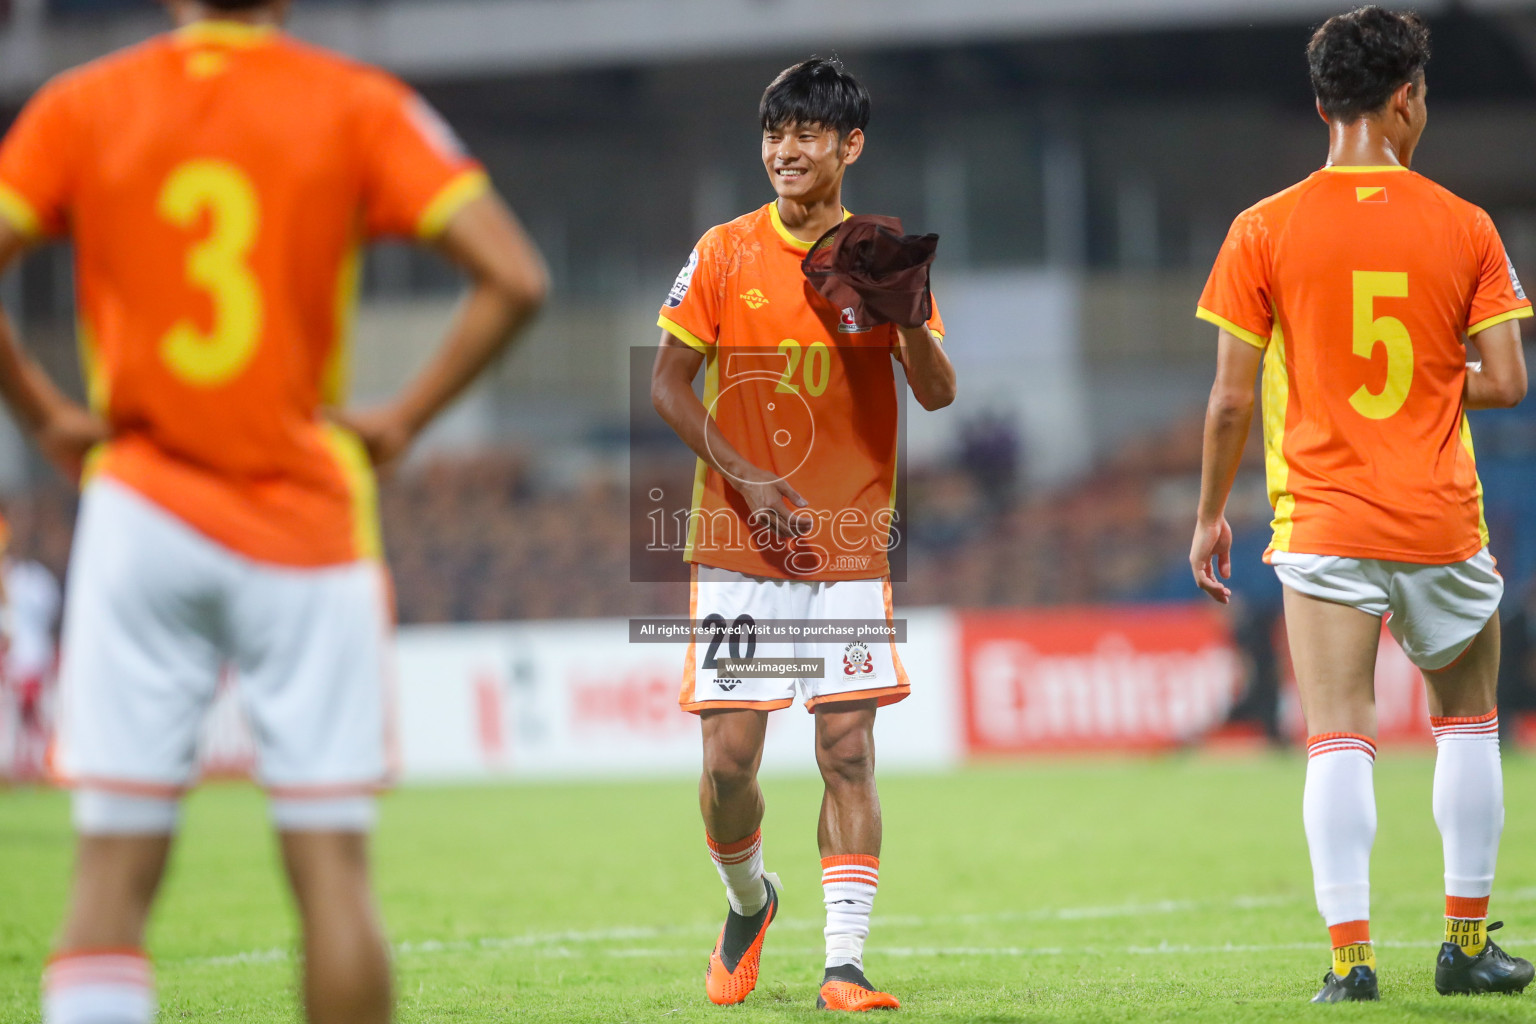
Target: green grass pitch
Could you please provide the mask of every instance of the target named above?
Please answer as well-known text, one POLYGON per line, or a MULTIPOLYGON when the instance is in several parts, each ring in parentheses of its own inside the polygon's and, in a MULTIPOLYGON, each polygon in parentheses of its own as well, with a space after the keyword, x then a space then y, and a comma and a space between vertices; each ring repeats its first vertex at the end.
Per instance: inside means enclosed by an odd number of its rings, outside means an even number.
MULTIPOLYGON (((866 970, 905 1002, 898 1019, 929 1021, 1283 1021, 1320 1018, 1402 1021, 1536 1020, 1536 996, 1442 999, 1432 989, 1432 957, 1441 932, 1440 851, 1430 812, 1430 756, 1387 753, 1376 770, 1380 825, 1374 860, 1374 921, 1385 1001, 1379 1006, 1306 1006, 1327 964, 1326 936, 1313 907, 1299 805, 1304 766, 1302 754, 1230 759, 1204 757, 987 767, 939 777, 891 777, 882 781, 887 836, 866 970)), ((377 880, 397 957, 399 1020, 407 1022, 577 1021, 746 1022, 812 1020, 821 959, 822 906, 814 835, 819 786, 814 779, 767 779, 766 863, 785 881, 782 917, 769 933, 759 988, 741 1008, 712 1008, 703 997, 702 972, 726 903, 704 848, 689 781, 408 789, 388 797, 379 834, 377 880)), ((151 930, 164 1022, 294 1021, 294 920, 282 890, 259 795, 246 787, 210 786, 190 800, 182 845, 151 930)), ((38 973, 60 913, 69 861, 66 801, 57 793, 0 793, 0 1022, 36 1022, 38 973)), ((1536 763, 1511 756, 1506 765, 1508 818, 1493 916, 1510 922, 1499 937, 1518 953, 1536 953, 1536 763)))

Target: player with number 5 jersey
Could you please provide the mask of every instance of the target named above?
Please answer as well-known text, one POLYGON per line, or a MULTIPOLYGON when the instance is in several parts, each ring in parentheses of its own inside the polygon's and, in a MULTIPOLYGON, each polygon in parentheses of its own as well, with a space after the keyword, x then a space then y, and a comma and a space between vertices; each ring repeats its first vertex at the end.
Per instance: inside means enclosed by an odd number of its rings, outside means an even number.
POLYGON ((366 851, 375 791, 392 777, 389 593, 376 518, 373 465, 395 461, 424 427, 501 351, 540 303, 546 284, 539 256, 454 135, 418 95, 386 74, 290 39, 279 30, 290 0, 166 0, 179 29, 60 76, 31 99, 0 146, 0 271, 31 244, 58 237, 74 243, 80 347, 90 409, 75 405, 23 352, 0 316, 0 392, 49 456, 85 481, 69 576, 54 774, 72 788, 80 850, 71 905, 43 985, 46 1024, 147 1023, 154 1014, 153 978, 142 950, 145 921, 177 826, 180 796, 195 780, 198 727, 229 668, 258 742, 257 767, 304 923, 305 1006, 311 1020, 387 1022, 391 1015, 388 955, 369 894, 366 851), (351 324, 363 244, 388 236, 430 244, 467 271, 474 286, 440 350, 393 401, 374 409, 347 411, 351 324))
POLYGON ((1197 316, 1218 328, 1217 375, 1207 412, 1201 493, 1190 559, 1196 584, 1221 603, 1229 599, 1231 533, 1224 512, 1251 421, 1255 377, 1262 371, 1263 431, 1273 526, 1266 557, 1283 583, 1287 635, 1310 742, 1303 810, 1319 911, 1330 931, 1334 962, 1313 1002, 1376 1000, 1379 990, 1369 924, 1369 863, 1376 822, 1373 785, 1375 742, 1374 669, 1383 623, 1423 674, 1438 751, 1432 804, 1444 845, 1446 933, 1436 964, 1435 985, 1442 994, 1521 991, 1533 978, 1532 965, 1499 949, 1485 929, 1503 814, 1496 693, 1503 584, 1492 557, 1467 410, 1515 405, 1525 394, 1527 378, 1518 321, 1533 314, 1489 215, 1409 168, 1427 119, 1428 27, 1417 17, 1370 6, 1331 18, 1315 32, 1307 53, 1318 112, 1330 129, 1328 163, 1308 178, 1242 213, 1232 225, 1198 305, 1197 316))

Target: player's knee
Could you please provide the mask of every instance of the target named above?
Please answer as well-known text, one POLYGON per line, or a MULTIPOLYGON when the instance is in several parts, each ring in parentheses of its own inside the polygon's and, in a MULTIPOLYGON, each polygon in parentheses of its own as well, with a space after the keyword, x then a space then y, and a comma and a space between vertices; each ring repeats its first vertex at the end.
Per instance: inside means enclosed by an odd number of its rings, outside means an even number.
POLYGON ((704 771, 708 785, 717 793, 738 793, 748 788, 754 783, 756 775, 756 752, 726 748, 706 750, 704 771))
POLYGON ((819 744, 817 750, 817 762, 824 780, 829 784, 858 785, 866 784, 874 778, 875 764, 873 745, 866 737, 856 734, 850 734, 831 744, 819 744))

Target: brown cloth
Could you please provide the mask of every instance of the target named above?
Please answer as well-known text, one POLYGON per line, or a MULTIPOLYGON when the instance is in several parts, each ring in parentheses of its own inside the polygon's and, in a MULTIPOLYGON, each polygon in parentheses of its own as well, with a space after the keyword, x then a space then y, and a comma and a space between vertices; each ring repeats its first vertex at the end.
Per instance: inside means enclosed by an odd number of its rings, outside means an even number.
POLYGON ((929 278, 939 235, 906 236, 899 218, 859 214, 848 218, 819 238, 802 261, 802 271, 815 289, 847 317, 851 310, 853 322, 864 326, 890 322, 908 328, 924 325, 933 314, 929 278))

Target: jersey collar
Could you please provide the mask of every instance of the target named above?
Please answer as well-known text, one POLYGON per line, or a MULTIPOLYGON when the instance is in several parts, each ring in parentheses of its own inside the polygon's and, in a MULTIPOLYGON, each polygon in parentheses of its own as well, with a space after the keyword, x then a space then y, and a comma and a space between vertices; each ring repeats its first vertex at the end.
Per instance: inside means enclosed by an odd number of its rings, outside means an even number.
POLYGON ((250 48, 263 45, 278 35, 278 29, 270 25, 255 25, 227 19, 208 19, 190 23, 174 31, 173 36, 181 45, 221 45, 233 48, 250 48))
POLYGON ((1401 165, 1337 165, 1327 164, 1322 167, 1321 171, 1339 173, 1369 173, 1392 172, 1406 172, 1410 169, 1401 165))
MULTIPOLYGON (((785 243, 797 250, 808 253, 814 243, 802 240, 796 236, 786 227, 781 218, 776 199, 768 204, 771 222, 776 232, 785 243)), ((847 220, 853 215, 844 207, 843 214, 843 220, 847 220)))

